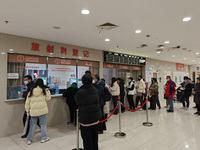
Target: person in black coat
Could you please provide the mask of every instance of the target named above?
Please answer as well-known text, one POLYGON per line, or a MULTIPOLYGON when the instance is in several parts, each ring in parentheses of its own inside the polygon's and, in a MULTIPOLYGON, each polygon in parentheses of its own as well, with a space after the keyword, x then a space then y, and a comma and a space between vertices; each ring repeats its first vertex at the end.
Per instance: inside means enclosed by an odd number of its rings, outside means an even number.
POLYGON ((68 88, 67 89, 63 94, 63 97, 66 97, 66 102, 69 107, 70 113, 70 122, 68 123, 74 123, 76 126, 76 110, 78 107, 75 101, 74 97, 77 91, 78 91, 77 84, 78 83, 72 83, 72 85, 68 88))
POLYGON ((188 110, 190 102, 189 103, 189 98, 192 94, 192 88, 193 86, 191 80, 190 82, 188 77, 184 77, 185 82, 184 83, 183 93, 181 99, 183 105, 183 109, 184 107, 187 111, 188 110), (185 102, 186 100, 187 105, 186 107, 185 102))
MULTIPOLYGON (((95 85, 93 86, 97 88, 99 97, 99 103, 101 108, 102 118, 101 117, 100 121, 104 120, 104 110, 103 112, 105 103, 104 96, 104 91, 105 83, 102 79, 101 81, 99 75, 96 74, 94 79, 95 83, 92 85, 95 85)), ((98 133, 101 134, 103 134, 103 130, 106 130, 106 126, 105 122, 99 124, 99 129, 98 133)))
MULTIPOLYGON (((32 76, 28 75, 24 77, 24 83, 27 87, 27 90, 20 94, 19 94, 23 99, 24 97, 24 102, 26 102, 27 96, 30 91, 35 85, 35 84, 32 80, 32 76)), ((21 138, 26 138, 29 132, 30 126, 30 118, 29 116, 28 126, 27 127, 26 134, 21 136, 21 138)), ((23 121, 24 127, 27 119, 27 114, 25 110, 23 117, 23 121)), ((37 123, 38 125, 39 127, 39 122, 37 123)))
POLYGON ((82 82, 83 84, 78 91, 75 96, 75 100, 78 106, 79 112, 79 119, 82 139, 83 139, 84 150, 98 150, 98 123, 101 117, 102 117, 101 110, 99 102, 99 98, 98 91, 93 85, 92 87, 92 82, 93 78, 89 75, 84 75, 82 78, 82 82))
MULTIPOLYGON (((124 80, 120 78, 118 78, 117 81, 119 85, 120 89, 120 102, 124 105, 125 89, 124 84, 124 80)), ((125 112, 125 108, 123 107, 121 107, 121 111, 122 113, 125 112)))

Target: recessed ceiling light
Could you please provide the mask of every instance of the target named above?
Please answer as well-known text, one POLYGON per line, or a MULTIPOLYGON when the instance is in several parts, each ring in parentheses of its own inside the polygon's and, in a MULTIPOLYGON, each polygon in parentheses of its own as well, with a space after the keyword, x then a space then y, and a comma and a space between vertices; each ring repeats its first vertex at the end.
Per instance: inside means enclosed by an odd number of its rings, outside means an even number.
POLYGON ((13 51, 13 49, 9 49, 9 51, 13 51))
POLYGON ((195 60, 192 60, 192 62, 195 62, 195 60))
POLYGON ((158 54, 162 53, 160 52, 162 51, 157 51, 158 54))
POLYGON ((172 57, 175 57, 175 55, 172 55, 172 57))
POLYGON ((183 58, 183 60, 186 60, 186 58, 183 58))
POLYGON ((107 42, 109 42, 111 40, 107 38, 107 39, 104 40, 107 42))
POLYGON ((182 20, 185 22, 192 20, 191 19, 191 17, 186 17, 182 20))
POLYGON ((200 53, 198 52, 194 53, 197 55, 200 53))
POLYGON ((136 30, 135 33, 141 33, 143 31, 139 30, 136 30))
POLYGON ((2 55, 5 55, 5 52, 1 52, 2 55))
POLYGON ((166 44, 167 44, 171 43, 168 41, 163 42, 166 44))
POLYGON ((54 26, 53 29, 62 29, 58 26, 54 26))
POLYGON ((80 12, 85 15, 86 15, 90 13, 90 11, 86 9, 84 9, 80 12))

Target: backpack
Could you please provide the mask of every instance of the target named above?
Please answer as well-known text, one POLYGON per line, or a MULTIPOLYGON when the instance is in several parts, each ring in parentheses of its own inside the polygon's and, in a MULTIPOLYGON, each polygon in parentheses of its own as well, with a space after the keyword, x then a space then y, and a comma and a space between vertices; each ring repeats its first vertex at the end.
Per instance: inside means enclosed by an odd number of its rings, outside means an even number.
POLYGON ((104 87, 104 100, 106 101, 110 101, 112 97, 112 96, 108 88, 109 87, 104 87))

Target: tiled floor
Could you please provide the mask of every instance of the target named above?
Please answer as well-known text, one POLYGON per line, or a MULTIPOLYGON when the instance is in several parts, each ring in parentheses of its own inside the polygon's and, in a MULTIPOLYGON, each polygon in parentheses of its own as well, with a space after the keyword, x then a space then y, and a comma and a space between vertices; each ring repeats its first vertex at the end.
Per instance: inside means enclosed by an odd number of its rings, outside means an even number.
MULTIPOLYGON (((122 131, 127 134, 126 138, 120 139, 113 137, 114 133, 118 131, 118 116, 112 116, 107 123, 108 130, 103 134, 99 136, 99 144, 100 150, 200 150, 200 116, 194 115, 195 109, 191 108, 187 111, 180 109, 181 105, 180 103, 175 103, 175 113, 166 113, 166 109, 162 108, 161 110, 151 111, 149 116, 151 121, 155 125, 152 127, 146 127, 142 126, 142 122, 144 122, 146 118, 145 111, 131 112, 127 111, 122 114, 122 131)), ((76 134, 74 126, 66 125, 62 125, 52 128, 48 128, 48 136, 50 137, 50 141, 41 145, 40 140, 40 134, 37 132, 33 142, 30 146, 26 145, 26 140, 20 138, 20 134, 0 139, 0 150, 72 150, 76 145, 76 134)), ((82 147, 82 142, 80 137, 80 147, 82 147)), ((164 99, 162 103, 164 107, 164 99)))

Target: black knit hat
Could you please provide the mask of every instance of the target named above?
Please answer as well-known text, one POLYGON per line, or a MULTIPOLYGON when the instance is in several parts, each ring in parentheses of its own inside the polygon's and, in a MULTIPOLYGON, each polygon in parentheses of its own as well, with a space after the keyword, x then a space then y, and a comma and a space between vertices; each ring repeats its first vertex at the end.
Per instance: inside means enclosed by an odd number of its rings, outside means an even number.
POLYGON ((93 80, 92 76, 88 74, 87 74, 82 77, 82 81, 83 85, 91 85, 93 80))

